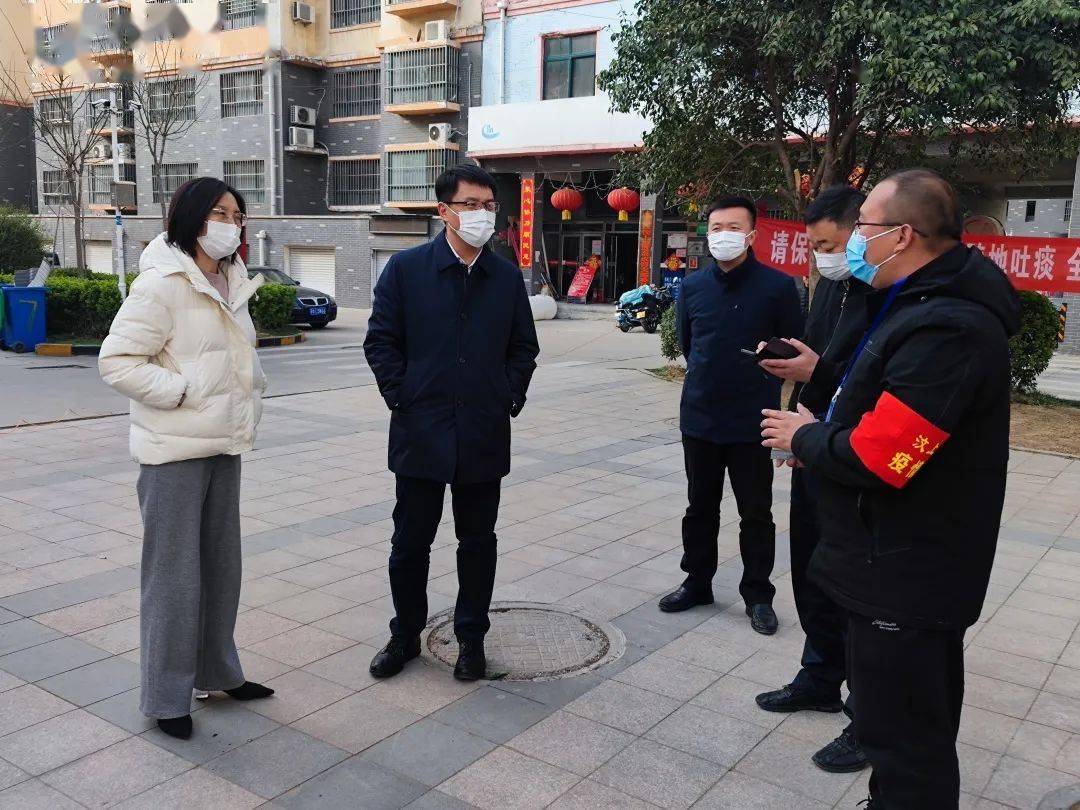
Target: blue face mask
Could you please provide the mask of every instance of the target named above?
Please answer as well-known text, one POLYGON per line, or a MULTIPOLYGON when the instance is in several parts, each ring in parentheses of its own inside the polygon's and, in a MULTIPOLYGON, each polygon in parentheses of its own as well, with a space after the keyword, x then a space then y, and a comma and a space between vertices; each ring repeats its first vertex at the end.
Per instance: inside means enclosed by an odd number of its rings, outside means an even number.
POLYGON ((869 238, 855 231, 850 236, 845 251, 852 276, 866 284, 871 286, 879 268, 899 253, 895 253, 876 265, 867 262, 865 258, 868 242, 879 237, 897 230, 903 226, 898 226, 869 238))

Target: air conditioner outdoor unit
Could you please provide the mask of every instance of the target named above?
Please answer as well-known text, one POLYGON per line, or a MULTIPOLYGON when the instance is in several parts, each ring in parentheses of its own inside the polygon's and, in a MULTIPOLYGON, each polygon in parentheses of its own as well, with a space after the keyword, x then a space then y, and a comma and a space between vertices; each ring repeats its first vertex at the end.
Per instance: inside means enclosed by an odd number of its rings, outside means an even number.
POLYGON ((424 23, 424 37, 426 41, 449 40, 450 36, 450 25, 448 21, 442 20, 429 21, 424 23))
POLYGON ((290 123, 296 125, 311 126, 315 126, 316 118, 316 112, 314 108, 298 106, 290 106, 290 123))
POLYGON ((430 125, 428 130, 429 140, 433 143, 444 146, 451 140, 452 132, 451 124, 445 123, 437 123, 430 125))
POLYGON ((108 142, 103 142, 94 145, 92 149, 92 155, 94 159, 101 160, 109 159, 112 155, 111 146, 108 142))
POLYGON ((293 2, 293 20, 305 24, 312 24, 314 21, 314 10, 312 5, 304 2, 293 2))
POLYGON ((314 131, 306 128, 293 126, 289 128, 289 141, 291 146, 297 147, 314 148, 314 131))
POLYGON ((132 144, 126 143, 118 143, 118 159, 124 161, 134 160, 134 149, 132 144))

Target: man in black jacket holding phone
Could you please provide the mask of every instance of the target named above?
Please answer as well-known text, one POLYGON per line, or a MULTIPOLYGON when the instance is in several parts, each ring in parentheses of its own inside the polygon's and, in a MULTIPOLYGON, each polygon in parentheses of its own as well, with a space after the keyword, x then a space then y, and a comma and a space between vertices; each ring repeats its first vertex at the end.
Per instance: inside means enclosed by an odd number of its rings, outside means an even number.
POLYGON ((867 326, 822 421, 804 409, 797 413, 767 410, 762 424, 764 445, 788 449, 818 478, 822 540, 811 562, 810 574, 849 614, 847 638, 848 674, 856 700, 855 733, 871 764, 870 803, 874 808, 957 808, 959 799, 959 770, 955 747, 964 693, 963 634, 981 614, 995 553, 1007 473, 1010 402, 1009 337, 1019 326, 1019 299, 1002 271, 978 251, 961 244, 962 215, 954 189, 929 170, 909 170, 880 181, 865 202, 847 251, 853 274, 878 290, 868 299, 867 326))
MULTIPOLYGON (((800 403, 821 419, 865 327, 865 297, 873 288, 852 278, 845 251, 866 195, 848 185, 839 185, 824 190, 806 209, 804 216, 820 279, 816 285, 803 338, 787 340, 798 352, 796 358, 781 360, 763 360, 760 365, 775 376, 796 382, 789 409, 800 403)), ((844 637, 848 615, 808 575, 810 560, 822 537, 816 507, 817 489, 812 472, 796 465, 792 471, 790 513, 790 549, 793 595, 805 637, 800 669, 791 683, 779 689, 758 695, 755 702, 764 710, 783 713, 804 710, 835 712, 841 711, 841 687, 846 677, 844 637)), ((812 756, 814 763, 825 771, 842 773, 860 770, 868 764, 854 734, 852 723, 839 736, 812 756)), ((851 715, 853 700, 844 708, 851 715)))
POLYGON ((764 634, 776 633, 778 621, 771 605, 775 590, 770 581, 775 552, 775 527, 771 514, 773 469, 768 450, 759 445, 760 408, 779 405, 781 382, 758 367, 755 357, 743 353, 774 337, 802 334, 803 317, 793 278, 760 263, 752 251, 757 213, 754 203, 745 197, 731 196, 714 201, 707 214, 709 250, 716 262, 690 275, 681 286, 677 315, 679 340, 687 365, 680 412, 689 503, 682 526, 684 552, 681 566, 687 577, 677 589, 659 602, 660 610, 674 612, 713 602, 712 581, 718 567, 718 538, 725 472, 729 474, 740 517, 739 543, 744 570, 739 589, 754 630, 764 634))

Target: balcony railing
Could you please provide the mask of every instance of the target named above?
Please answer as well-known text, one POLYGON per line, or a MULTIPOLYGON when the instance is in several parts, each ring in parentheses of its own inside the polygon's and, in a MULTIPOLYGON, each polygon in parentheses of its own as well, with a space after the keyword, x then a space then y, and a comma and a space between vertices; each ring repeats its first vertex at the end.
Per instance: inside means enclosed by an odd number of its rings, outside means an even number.
POLYGON ((89 46, 90 52, 98 56, 114 54, 123 55, 130 53, 136 35, 136 30, 131 22, 131 10, 123 6, 112 6, 107 9, 107 31, 91 36, 89 40, 89 46))
POLYGON ((386 52, 386 65, 387 111, 402 114, 430 114, 442 112, 455 112, 460 110, 458 73, 459 47, 449 44, 390 51, 386 52))

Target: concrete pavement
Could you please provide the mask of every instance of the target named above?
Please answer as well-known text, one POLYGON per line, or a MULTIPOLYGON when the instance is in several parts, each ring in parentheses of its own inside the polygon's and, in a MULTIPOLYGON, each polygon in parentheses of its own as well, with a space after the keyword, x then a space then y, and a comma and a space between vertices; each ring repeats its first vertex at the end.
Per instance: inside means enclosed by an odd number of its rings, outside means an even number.
MULTIPOLYGON (((787 573, 787 475, 776 478, 778 635, 766 638, 750 631, 738 599, 737 518, 731 498, 725 499, 715 606, 671 616, 655 609, 656 598, 679 581, 679 526, 685 487, 676 422, 679 388, 639 371, 658 362, 654 337, 603 331, 586 322, 540 324, 545 353, 526 411, 515 423, 515 468, 504 489, 496 600, 563 606, 619 628, 627 642, 621 658, 585 675, 556 681, 458 683, 428 655, 394 680, 376 683, 367 674, 368 660, 386 636, 391 608, 385 574, 393 490, 385 465, 386 412, 372 384, 268 400, 257 450, 245 457, 243 494, 245 578, 237 637, 247 675, 279 690, 271 700, 241 705, 216 696, 195 710, 196 734, 186 744, 166 738, 137 713, 139 516, 133 488, 136 470, 127 457, 125 416, 0 432, 0 803, 0 807, 274 807, 447 808, 852 807, 866 796, 865 775, 829 775, 815 769, 808 756, 841 729, 843 717, 822 714, 772 715, 756 709, 752 695, 790 680, 802 645, 787 573)), ((960 744, 965 808, 1035 808, 1045 793, 1080 781, 1080 461, 1017 451, 1011 458, 1005 521, 985 612, 967 635, 968 689, 960 744)), ((449 606, 455 587, 453 526, 444 521, 433 551, 430 592, 433 612, 449 606)), ((350 349, 326 346, 310 358, 346 358, 350 349)))

